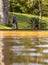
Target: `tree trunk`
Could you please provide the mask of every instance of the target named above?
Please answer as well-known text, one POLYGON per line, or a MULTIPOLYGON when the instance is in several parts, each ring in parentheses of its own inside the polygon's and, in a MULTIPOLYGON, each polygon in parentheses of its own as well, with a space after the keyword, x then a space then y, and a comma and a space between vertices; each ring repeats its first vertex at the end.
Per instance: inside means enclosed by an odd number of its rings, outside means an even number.
POLYGON ((7 25, 8 21, 8 0, 0 0, 0 24, 7 25))
POLYGON ((40 0, 38 0, 39 6, 39 7, 40 19, 42 19, 42 10, 40 0))
POLYGON ((41 4, 40 0, 38 0, 39 6, 39 12, 40 16, 39 21, 39 25, 38 26, 40 30, 40 23, 42 19, 42 11, 41 4))

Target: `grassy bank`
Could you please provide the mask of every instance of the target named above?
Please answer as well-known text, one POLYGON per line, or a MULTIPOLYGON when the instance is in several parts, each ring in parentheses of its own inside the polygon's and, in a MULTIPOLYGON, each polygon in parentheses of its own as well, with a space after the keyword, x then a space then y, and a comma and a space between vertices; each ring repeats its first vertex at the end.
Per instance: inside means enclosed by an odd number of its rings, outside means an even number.
POLYGON ((0 29, 11 29, 11 28, 6 26, 0 25, 0 29))
MULTIPOLYGON (((31 29, 31 27, 29 23, 31 18, 33 17, 37 18, 35 17, 40 17, 36 15, 33 15, 29 14, 31 15, 27 14, 15 13, 13 14, 16 14, 18 25, 18 29, 31 29)), ((48 17, 44 17, 43 15, 42 20, 44 20, 44 21, 47 25, 47 29, 48 27, 48 17)), ((9 13, 9 18, 12 23, 12 19, 13 13, 9 13)))

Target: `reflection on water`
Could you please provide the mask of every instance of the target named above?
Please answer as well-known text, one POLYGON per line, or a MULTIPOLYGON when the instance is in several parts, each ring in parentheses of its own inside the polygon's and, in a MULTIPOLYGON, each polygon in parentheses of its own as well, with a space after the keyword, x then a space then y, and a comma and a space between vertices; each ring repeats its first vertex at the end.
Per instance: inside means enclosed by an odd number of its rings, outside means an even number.
POLYGON ((3 60, 5 63, 5 65, 48 65, 48 38, 42 38, 34 37, 30 38, 24 37, 5 37, 3 38, 4 48, 3 52, 4 56, 4 60, 3 60))
MULTIPOLYGON (((13 63, 13 65, 27 65, 24 63, 13 63)), ((28 63, 28 65, 41 65, 43 64, 33 63, 28 63)))

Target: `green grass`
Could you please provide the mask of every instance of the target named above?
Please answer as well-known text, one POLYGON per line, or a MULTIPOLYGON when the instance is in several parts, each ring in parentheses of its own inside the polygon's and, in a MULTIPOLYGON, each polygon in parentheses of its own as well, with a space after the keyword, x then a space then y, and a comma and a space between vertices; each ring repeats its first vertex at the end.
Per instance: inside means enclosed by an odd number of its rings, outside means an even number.
MULTIPOLYGON (((18 29, 30 29, 30 26, 28 22, 30 21, 29 17, 26 16, 19 13, 16 13, 18 25, 18 29)), ((13 14, 11 13, 10 12, 9 17, 11 22, 12 22, 12 18, 13 14)))
MULTIPOLYGON (((18 25, 18 29, 31 29, 31 27, 29 23, 31 18, 34 17, 40 17, 36 15, 27 14, 17 13, 9 13, 9 18, 12 23, 12 18, 13 14, 16 14, 18 25)), ((44 20, 45 23, 46 21, 47 27, 48 29, 48 17, 44 17, 43 15, 42 20, 44 20)))
POLYGON ((11 29, 11 28, 6 26, 0 25, 0 29, 11 29))
MULTIPOLYGON (((36 15, 27 14, 15 13, 13 14, 16 14, 18 25, 18 29, 31 29, 31 27, 29 23, 31 18, 34 17, 40 17, 36 15)), ((44 20, 44 21, 47 25, 47 30, 48 28, 48 17, 44 17, 43 15, 42 20, 44 20)), ((11 29, 11 27, 7 27, 7 26, 0 25, 0 29, 11 29)), ((12 19, 13 13, 9 13, 9 19, 11 23, 12 21, 12 19)))

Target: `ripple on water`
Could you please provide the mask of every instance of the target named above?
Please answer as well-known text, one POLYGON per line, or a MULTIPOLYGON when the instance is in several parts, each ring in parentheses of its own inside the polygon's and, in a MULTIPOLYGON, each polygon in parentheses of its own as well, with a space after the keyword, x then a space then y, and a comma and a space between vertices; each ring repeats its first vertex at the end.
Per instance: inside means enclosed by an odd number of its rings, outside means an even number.
POLYGON ((36 47, 40 47, 41 49, 41 47, 44 48, 48 48, 48 44, 40 45, 42 44, 34 46, 36 47))
POLYGON ((14 51, 14 52, 23 50, 25 47, 26 46, 12 46, 11 50, 14 51))
POLYGON ((16 40, 14 41, 18 44, 23 44, 25 42, 21 42, 18 40, 16 40))
POLYGON ((40 38, 39 40, 42 42, 48 42, 48 38, 40 38))
POLYGON ((13 49, 16 49, 25 48, 25 46, 12 46, 13 49))
MULTIPOLYGON (((26 65, 25 63, 14 63, 11 65, 26 65)), ((28 63, 27 65, 42 65, 43 64, 33 63, 28 63)))
POLYGON ((43 50, 43 53, 48 53, 48 48, 47 50, 43 50))
POLYGON ((41 61, 47 63, 48 63, 48 59, 44 59, 44 60, 41 61))
POLYGON ((19 47, 21 46, 12 46, 11 50, 16 51, 23 51, 21 50, 26 51, 36 51, 36 49, 34 48, 24 48, 24 46, 19 47))
POLYGON ((24 53, 21 55, 26 56, 38 56, 36 57, 41 56, 43 55, 39 53, 38 53, 24 53))

